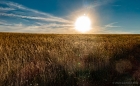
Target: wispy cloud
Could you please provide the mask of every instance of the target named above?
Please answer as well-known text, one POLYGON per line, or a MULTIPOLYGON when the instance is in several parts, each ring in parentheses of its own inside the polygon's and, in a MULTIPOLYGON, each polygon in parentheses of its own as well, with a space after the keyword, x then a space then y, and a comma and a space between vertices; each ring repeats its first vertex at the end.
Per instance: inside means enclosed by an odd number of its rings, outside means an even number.
POLYGON ((77 32, 73 30, 72 27, 73 26, 65 25, 60 25, 62 26, 55 24, 51 24, 47 25, 43 24, 45 25, 31 25, 27 26, 27 25, 21 23, 17 24, 13 24, 8 26, 6 24, 8 23, 3 23, 3 25, 0 25, 0 31, 3 32, 19 32, 34 33, 59 33, 66 34, 64 33, 71 34, 75 33, 77 32))
POLYGON ((7 17, 7 20, 0 20, 0 31, 5 32, 5 31, 8 32, 6 31, 15 32, 41 32, 45 33, 43 32, 50 33, 64 33, 69 32, 69 33, 74 31, 73 28, 73 21, 71 21, 67 19, 59 17, 54 16, 48 13, 38 11, 38 10, 31 9, 22 5, 20 5, 20 4, 8 1, 0 1, 0 5, 1 4, 8 6, 4 8, 5 7, 0 7, 0 17, 4 16, 7 17), (8 17, 12 18, 17 19, 18 22, 19 20, 19 18, 21 23, 12 23, 8 21, 8 17), (28 23, 28 25, 26 24, 23 23, 28 23), (4 10, 6 11, 3 11, 4 10))
POLYGON ((0 7, 0 11, 9 11, 16 10, 13 8, 8 8, 10 7, 3 8, 5 7, 0 7))
POLYGON ((122 5, 111 5, 115 7, 120 7, 122 5))
POLYGON ((122 27, 120 26, 115 26, 114 24, 118 23, 119 22, 115 22, 105 25, 105 28, 111 28, 122 27))
MULTIPOLYGON (((14 3, 14 2, 9 2, 9 1, 2 1, 2 2, 0 2, 1 4, 4 4, 10 7, 11 9, 18 9, 21 12, 21 11, 23 12, 25 11, 29 13, 36 14, 36 17, 38 17, 38 16, 40 17, 43 16, 42 18, 37 18, 37 19, 41 19, 44 20, 44 18, 50 18, 46 20, 56 20, 60 22, 69 22, 70 21, 63 18, 57 17, 47 13, 41 12, 33 9, 30 9, 30 8, 24 6, 17 3, 14 3)), ((28 17, 27 17, 28 18, 28 17)), ((30 17, 29 18, 30 18, 30 17)), ((36 19, 36 18, 35 19, 36 19)))
POLYGON ((96 30, 96 33, 103 34, 101 33, 106 34, 133 34, 135 32, 131 31, 128 31, 124 29, 120 26, 114 25, 118 23, 119 22, 112 22, 114 23, 110 23, 106 25, 102 26, 98 26, 98 30, 96 30), (110 28, 111 28, 111 29, 110 30, 110 28), (117 29, 116 30, 116 28, 117 28, 117 29))
POLYGON ((38 20, 46 21, 55 22, 60 22, 67 23, 69 21, 67 20, 59 19, 59 20, 54 18, 50 18, 38 17, 28 16, 18 15, 10 13, 11 14, 5 13, 0 13, 0 16, 6 16, 10 17, 14 17, 18 18, 16 17, 21 18, 31 19, 38 20))
POLYGON ((0 21, 0 25, 5 26, 11 26, 12 24, 5 23, 4 21, 0 21))
POLYGON ((128 33, 124 31, 120 31, 120 29, 123 27, 115 25, 116 24, 119 22, 112 22, 114 23, 110 23, 106 25, 100 26, 94 26, 94 27, 91 32, 90 30, 90 33, 95 33, 100 34, 104 33, 105 34, 112 34, 112 33, 116 34, 120 32, 123 33, 128 33), (116 29, 117 27, 117 31, 116 29), (118 29, 119 27, 119 31, 118 29), (111 28, 111 29, 110 30, 110 28, 111 28))

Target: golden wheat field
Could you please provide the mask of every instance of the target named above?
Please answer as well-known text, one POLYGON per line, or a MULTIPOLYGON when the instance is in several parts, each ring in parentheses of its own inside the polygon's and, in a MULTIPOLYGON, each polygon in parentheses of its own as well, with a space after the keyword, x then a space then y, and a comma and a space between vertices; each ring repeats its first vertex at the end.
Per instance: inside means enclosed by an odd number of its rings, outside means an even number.
POLYGON ((122 35, 104 35, 97 34, 93 35, 91 34, 55 34, 34 34, 12 33, 0 33, 0 86, 123 86, 129 86, 137 86, 140 82, 140 35, 126 35, 128 34, 122 35))

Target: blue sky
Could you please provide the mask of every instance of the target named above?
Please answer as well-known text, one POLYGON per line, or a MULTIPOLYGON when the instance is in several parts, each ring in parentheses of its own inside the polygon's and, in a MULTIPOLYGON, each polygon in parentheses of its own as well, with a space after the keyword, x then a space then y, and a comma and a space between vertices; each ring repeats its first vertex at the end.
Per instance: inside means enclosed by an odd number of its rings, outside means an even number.
POLYGON ((34 33, 57 33, 64 34, 62 33, 71 34, 79 33, 74 28, 74 24, 76 20, 76 18, 85 14, 89 16, 92 22, 92 30, 87 33, 94 34, 102 33, 105 34, 139 34, 140 32, 140 0, 0 0, 0 32, 13 32, 34 33))

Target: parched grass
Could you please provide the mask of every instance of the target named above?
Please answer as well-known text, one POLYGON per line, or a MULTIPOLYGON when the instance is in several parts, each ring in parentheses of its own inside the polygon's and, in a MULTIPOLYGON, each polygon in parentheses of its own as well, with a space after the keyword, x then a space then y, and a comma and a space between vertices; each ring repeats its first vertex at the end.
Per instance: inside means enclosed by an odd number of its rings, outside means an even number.
POLYGON ((99 86, 103 86, 108 85, 113 86, 113 82, 118 81, 121 79, 127 82, 128 80, 130 83, 130 77, 132 81, 139 82, 139 73, 138 73, 140 65, 140 35, 93 35, 75 34, 71 35, 65 34, 30 34, 8 33, 0 33, 0 86, 57 86, 94 86, 92 85, 99 86))

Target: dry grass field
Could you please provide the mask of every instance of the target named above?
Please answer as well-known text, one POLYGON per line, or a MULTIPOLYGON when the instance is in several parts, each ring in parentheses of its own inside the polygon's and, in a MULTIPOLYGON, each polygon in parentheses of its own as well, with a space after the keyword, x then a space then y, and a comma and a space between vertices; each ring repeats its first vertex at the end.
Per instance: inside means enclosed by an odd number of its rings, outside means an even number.
POLYGON ((123 86, 137 86, 140 82, 140 35, 99 35, 75 34, 70 35, 62 34, 32 34, 10 33, 0 33, 0 86, 123 86))

